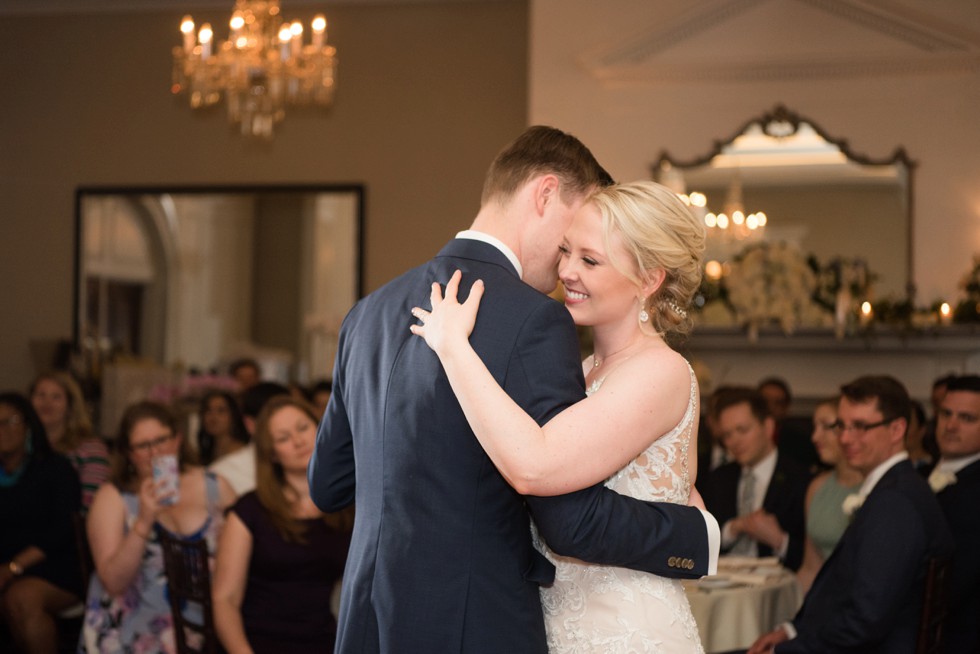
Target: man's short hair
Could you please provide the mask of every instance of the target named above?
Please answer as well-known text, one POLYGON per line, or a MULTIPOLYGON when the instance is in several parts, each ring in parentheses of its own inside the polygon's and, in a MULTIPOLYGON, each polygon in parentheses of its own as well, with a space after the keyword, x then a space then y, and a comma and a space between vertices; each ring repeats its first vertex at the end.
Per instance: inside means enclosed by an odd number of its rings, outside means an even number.
POLYGON ((774 386, 780 389, 785 396, 788 405, 792 400, 792 396, 790 388, 787 382, 783 378, 772 376, 772 377, 768 377, 759 382, 757 387, 760 391, 767 386, 774 386))
POLYGON ((261 370, 257 360, 250 358, 241 358, 232 362, 229 366, 229 372, 234 376, 237 372, 237 371, 243 368, 251 368, 258 372, 261 370))
POLYGON ((289 389, 284 385, 274 382, 267 381, 265 382, 260 382, 256 385, 244 391, 241 396, 240 402, 243 415, 250 418, 257 418, 262 409, 269 400, 274 397, 280 395, 289 395, 289 389))
POLYGON ((964 391, 976 393, 980 393, 980 376, 976 375, 964 375, 950 378, 947 382, 946 387, 946 392, 960 391, 964 391))
POLYGON ((876 399, 877 410, 881 413, 884 420, 903 418, 908 422, 910 418, 911 408, 911 401, 907 391, 901 383, 893 377, 884 375, 870 375, 861 377, 841 387, 841 396, 855 403, 865 403, 876 399))
POLYGON ((573 136, 555 128, 544 126, 532 126, 508 145, 496 156, 486 175, 481 201, 483 206, 494 200, 508 201, 522 185, 535 176, 554 173, 561 182, 560 196, 566 204, 598 187, 607 186, 613 183, 611 176, 601 167, 587 147, 573 136))
POLYGON ((737 387, 733 386, 720 388, 713 394, 710 403, 711 416, 717 420, 723 411, 733 406, 745 403, 749 406, 751 412, 760 423, 771 415, 765 397, 756 389, 749 387, 737 387))

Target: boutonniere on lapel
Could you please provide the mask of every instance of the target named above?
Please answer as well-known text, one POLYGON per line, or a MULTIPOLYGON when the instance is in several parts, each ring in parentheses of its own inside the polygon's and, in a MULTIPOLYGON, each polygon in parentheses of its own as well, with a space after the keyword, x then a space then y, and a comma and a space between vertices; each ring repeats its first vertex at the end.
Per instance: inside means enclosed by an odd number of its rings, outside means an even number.
POLYGON ((938 493, 950 485, 956 483, 957 479, 956 474, 952 472, 941 470, 937 468, 932 471, 928 479, 928 482, 934 493, 938 493))
POLYGON ((852 493, 847 496, 842 504, 842 509, 844 513, 848 518, 852 518, 858 509, 860 509, 866 499, 859 493, 852 493))

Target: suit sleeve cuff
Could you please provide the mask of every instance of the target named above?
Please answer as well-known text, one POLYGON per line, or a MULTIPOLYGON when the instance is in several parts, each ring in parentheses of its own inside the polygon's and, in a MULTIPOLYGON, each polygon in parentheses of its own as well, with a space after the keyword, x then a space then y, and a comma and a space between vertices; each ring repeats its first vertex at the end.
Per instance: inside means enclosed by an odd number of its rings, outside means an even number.
POLYGON ((774 552, 776 554, 780 561, 785 561, 787 555, 790 538, 789 533, 784 533, 784 535, 780 545, 774 552))
POLYGON ((797 638, 798 633, 794 625, 790 622, 783 622, 779 626, 787 635, 790 640, 797 638))
POLYGON ((717 521, 711 513, 699 509, 705 522, 708 539, 708 551, 709 555, 708 570, 707 575, 717 575, 719 554, 721 542, 721 533, 717 521))

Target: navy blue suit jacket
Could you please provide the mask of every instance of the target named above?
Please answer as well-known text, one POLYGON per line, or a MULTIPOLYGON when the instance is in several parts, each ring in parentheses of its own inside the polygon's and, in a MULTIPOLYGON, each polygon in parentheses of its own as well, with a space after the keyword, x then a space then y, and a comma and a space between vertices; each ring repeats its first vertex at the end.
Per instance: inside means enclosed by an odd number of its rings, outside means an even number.
POLYGON ((459 297, 465 298, 473 281, 483 279, 486 289, 471 342, 495 378, 516 402, 541 424, 585 395, 575 329, 565 307, 521 282, 503 253, 486 243, 459 238, 449 243, 435 259, 405 274, 360 301, 347 316, 341 331, 331 399, 320 426, 309 474, 313 499, 325 512, 337 510, 356 501, 357 513, 343 588, 336 651, 344 653, 397 652, 546 653, 538 584, 552 581, 555 569, 531 547, 528 507, 545 539, 556 552, 595 562, 642 569, 668 576, 701 576, 708 570, 707 532, 699 511, 687 507, 639 502, 598 486, 554 498, 523 498, 504 481, 471 432, 436 355, 409 330, 412 306, 428 307, 431 283, 445 283, 457 268, 464 273, 459 297))
POLYGON ((974 654, 980 651, 980 520, 977 513, 980 508, 980 460, 967 466, 957 473, 957 481, 938 493, 937 498, 945 516, 954 540, 955 549, 950 568, 948 594, 948 615, 944 640, 944 650, 950 654, 974 654))
MULTIPOLYGON (((805 497, 811 476, 807 468, 780 451, 777 455, 776 465, 762 504, 764 510, 774 515, 780 526, 789 536, 784 566, 796 571, 802 563, 805 534, 805 497)), ((720 467, 708 474, 702 488, 702 494, 707 508, 722 526, 737 515, 737 494, 742 468, 737 462, 731 462, 720 467)), ((759 556, 770 556, 774 553, 769 546, 759 543, 759 556)))
POLYGON ((907 460, 898 463, 888 470, 875 486, 853 518, 834 551, 822 567, 793 622, 798 632, 797 638, 778 645, 774 650, 779 654, 827 654, 840 653, 883 654, 914 654, 920 620, 928 558, 935 556, 948 556, 952 549, 952 540, 937 500, 925 481, 907 460))

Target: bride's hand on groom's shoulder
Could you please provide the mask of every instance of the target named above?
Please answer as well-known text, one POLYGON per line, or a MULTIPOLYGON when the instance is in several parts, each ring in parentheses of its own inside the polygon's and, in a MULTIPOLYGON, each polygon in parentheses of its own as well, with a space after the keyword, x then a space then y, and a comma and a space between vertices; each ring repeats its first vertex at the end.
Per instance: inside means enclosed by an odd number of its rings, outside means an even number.
POLYGON ((430 298, 432 310, 427 311, 418 307, 412 308, 412 315, 418 319, 419 323, 409 327, 413 334, 423 337, 431 349, 441 356, 450 352, 452 348, 465 344, 473 330, 484 288, 483 280, 477 280, 473 283, 468 296, 463 303, 459 303, 457 296, 462 273, 457 269, 447 284, 444 296, 439 282, 433 283, 430 298))

